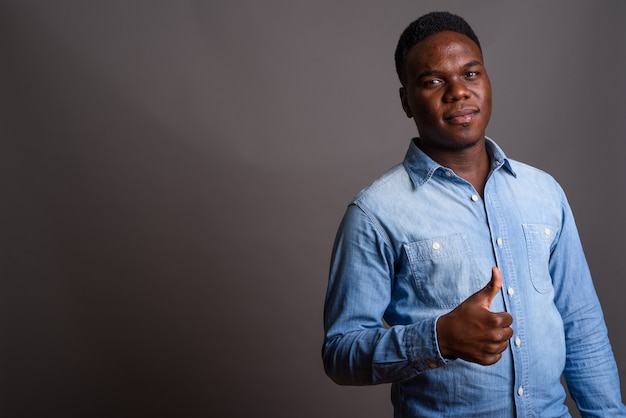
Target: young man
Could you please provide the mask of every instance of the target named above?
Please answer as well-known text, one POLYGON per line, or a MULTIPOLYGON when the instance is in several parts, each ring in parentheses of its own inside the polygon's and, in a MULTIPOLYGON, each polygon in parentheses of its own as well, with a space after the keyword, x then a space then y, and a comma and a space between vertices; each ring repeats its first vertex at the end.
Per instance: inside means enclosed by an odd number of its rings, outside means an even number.
POLYGON ((414 120, 420 136, 412 140, 403 163, 388 171, 362 192, 349 204, 335 241, 325 308, 325 338, 323 356, 326 373, 337 383, 355 385, 391 383, 395 417, 568 417, 561 375, 565 376, 569 389, 584 417, 626 417, 626 408, 622 403, 617 369, 602 314, 569 205, 560 186, 544 172, 507 158, 495 142, 484 135, 491 113, 491 88, 478 39, 464 19, 446 12, 434 12, 421 17, 406 28, 399 41, 395 56, 402 106, 407 116, 414 120))

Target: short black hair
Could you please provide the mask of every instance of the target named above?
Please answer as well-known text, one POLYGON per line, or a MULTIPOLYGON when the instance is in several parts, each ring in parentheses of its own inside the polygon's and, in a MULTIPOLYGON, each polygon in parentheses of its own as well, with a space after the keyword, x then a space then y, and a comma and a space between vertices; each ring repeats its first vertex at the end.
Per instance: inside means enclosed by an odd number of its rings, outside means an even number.
POLYGON ((453 31, 465 35, 475 42, 482 51, 478 38, 468 23, 461 17, 448 12, 430 12, 413 21, 403 32, 400 37, 395 52, 395 61, 396 71, 401 82, 404 86, 405 80, 404 67, 407 54, 414 45, 425 38, 431 35, 446 31, 453 31))

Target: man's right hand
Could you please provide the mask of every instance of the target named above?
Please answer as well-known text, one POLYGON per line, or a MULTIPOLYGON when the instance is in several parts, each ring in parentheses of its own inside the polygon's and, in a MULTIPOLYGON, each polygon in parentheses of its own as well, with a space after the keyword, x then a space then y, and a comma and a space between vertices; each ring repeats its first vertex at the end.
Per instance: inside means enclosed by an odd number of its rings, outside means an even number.
POLYGON ((506 312, 495 313, 490 311, 490 306, 493 299, 500 291, 502 286, 502 278, 498 267, 493 267, 491 280, 485 287, 468 298, 448 314, 441 316, 437 322, 437 330, 439 349, 443 356, 447 358, 458 358, 483 365, 490 365, 496 363, 502 356, 502 352, 508 348, 508 340, 513 336, 513 330, 509 327, 512 323, 512 316, 506 312))

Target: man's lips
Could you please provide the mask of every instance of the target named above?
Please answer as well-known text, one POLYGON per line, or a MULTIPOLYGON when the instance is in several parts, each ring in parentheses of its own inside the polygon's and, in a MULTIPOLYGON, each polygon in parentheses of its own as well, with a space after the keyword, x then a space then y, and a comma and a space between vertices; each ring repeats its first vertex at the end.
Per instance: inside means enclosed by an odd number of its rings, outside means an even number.
POLYGON ((447 114, 444 118, 444 120, 456 124, 463 124, 468 123, 480 112, 476 109, 463 109, 447 114))

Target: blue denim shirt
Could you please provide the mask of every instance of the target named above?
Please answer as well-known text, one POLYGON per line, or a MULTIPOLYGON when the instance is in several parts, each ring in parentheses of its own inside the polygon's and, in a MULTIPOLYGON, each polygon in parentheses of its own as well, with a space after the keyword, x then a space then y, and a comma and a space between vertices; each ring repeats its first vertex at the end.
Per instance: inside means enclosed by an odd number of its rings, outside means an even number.
POLYGON ((356 197, 347 209, 338 232, 333 253, 324 315, 325 337, 322 356, 327 374, 338 384, 357 385, 391 383, 395 417, 568 417, 561 377, 563 373, 571 393, 584 417, 626 417, 626 409, 622 403, 617 369, 607 331, 571 211, 563 191, 553 178, 537 169, 508 158, 490 138, 485 139, 492 163, 482 199, 472 185, 425 155, 412 141, 403 163, 389 170, 356 197), (514 334, 500 361, 488 367, 460 360, 445 360, 439 352, 435 327, 438 317, 448 312, 489 282, 493 265, 500 267, 503 279, 503 292, 492 301, 491 311, 508 311, 512 316, 514 334))

